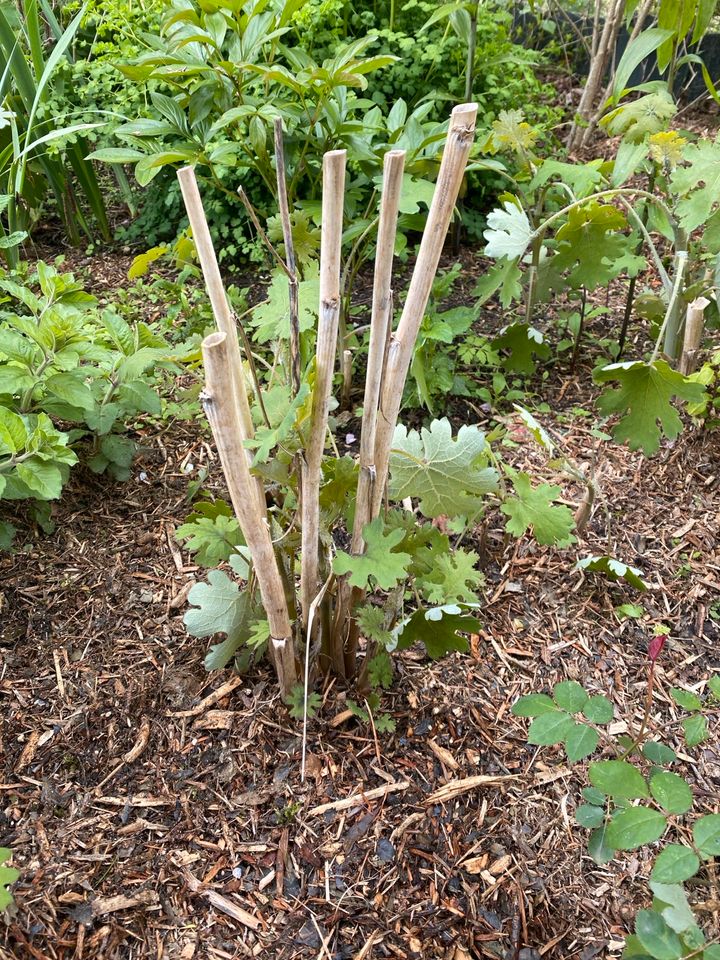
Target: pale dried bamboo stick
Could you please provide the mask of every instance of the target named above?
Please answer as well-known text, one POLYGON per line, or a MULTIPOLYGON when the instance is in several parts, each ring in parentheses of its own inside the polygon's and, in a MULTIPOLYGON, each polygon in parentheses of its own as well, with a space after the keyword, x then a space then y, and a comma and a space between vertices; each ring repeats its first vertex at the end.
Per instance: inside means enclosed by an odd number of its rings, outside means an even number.
MULTIPOLYGON (((375 476, 374 453, 378 407, 388 343, 392 328, 392 273, 398 211, 404 170, 405 152, 396 150, 385 154, 382 192, 376 249, 371 319, 360 444, 360 471, 358 480, 351 550, 352 554, 362 554, 365 548, 362 531, 371 518, 373 489, 375 476)), ((337 643, 343 643, 344 670, 345 676, 353 676, 356 667, 357 629, 348 620, 348 615, 362 599, 364 591, 354 588, 344 579, 339 585, 334 618, 333 633, 337 643)))
POLYGON ((470 103, 457 106, 453 109, 445 148, 434 194, 400 322, 388 348, 376 430, 374 463, 376 472, 373 492, 372 517, 378 516, 381 508, 388 471, 391 443, 402 399, 405 383, 420 325, 422 321, 473 141, 477 108, 477 104, 470 103))
POLYGON ((204 339, 202 347, 207 385, 202 396, 203 407, 211 427, 235 513, 250 552, 270 630, 272 655, 283 696, 287 697, 299 680, 294 651, 294 644, 286 597, 265 513, 253 495, 256 478, 250 474, 246 451, 243 447, 233 372, 232 338, 224 332, 216 332, 204 339))
POLYGON ((696 368, 698 351, 702 340, 704 325, 704 312, 710 301, 704 297, 699 297, 688 304, 686 317, 683 348, 678 372, 686 376, 694 372, 696 368))
POLYGON ((301 373, 300 368, 299 313, 299 293, 296 263, 288 197, 283 137, 283 126, 281 117, 274 119, 274 132, 278 204, 282 226, 285 251, 285 259, 289 280, 290 367, 293 395, 297 394, 300 388, 301 373))
POLYGON ((239 413, 244 439, 252 438, 254 433, 239 347, 236 322, 223 284, 214 247, 210 233, 193 167, 179 169, 177 175, 190 224, 208 295, 218 329, 229 336, 233 375, 238 384, 239 413))
POLYGON ((375 261, 372 307, 360 448, 360 471, 357 490, 356 507, 351 549, 354 554, 364 550, 362 531, 371 518, 375 466, 374 461, 377 418, 388 341, 392 327, 392 273, 397 221, 406 151, 396 150, 385 154, 383 184, 375 261))
POLYGON ((340 304, 340 266, 343 218, 346 150, 326 152, 323 159, 323 182, 321 239, 319 316, 316 347, 316 365, 310 433, 305 453, 302 474, 301 596, 303 623, 307 630, 310 607, 319 587, 319 491, 321 479, 322 454, 324 449, 336 352, 340 304))

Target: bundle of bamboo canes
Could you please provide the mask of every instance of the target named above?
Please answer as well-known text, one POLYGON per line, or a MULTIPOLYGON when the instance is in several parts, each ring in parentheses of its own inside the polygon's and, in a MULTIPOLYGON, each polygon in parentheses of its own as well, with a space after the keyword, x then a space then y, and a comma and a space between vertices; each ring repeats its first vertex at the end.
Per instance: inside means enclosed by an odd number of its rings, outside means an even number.
MULTIPOLYGON (((265 497, 260 480, 252 474, 245 442, 253 438, 253 426, 236 324, 222 282, 193 169, 185 168, 178 174, 208 294, 218 329, 201 344, 207 380, 202 402, 214 436, 233 507, 249 550, 270 629, 270 652, 284 697, 300 679, 295 640, 311 641, 314 630, 311 612, 321 597, 330 607, 327 616, 319 618, 324 666, 345 677, 354 675, 357 640, 352 614, 363 594, 341 579, 331 591, 321 585, 319 494, 336 357, 341 296, 341 257, 346 153, 339 149, 324 155, 319 307, 310 426, 299 469, 302 545, 299 595, 303 631, 293 624, 280 565, 271 537, 265 497)), ((386 153, 377 241, 369 347, 360 446, 360 468, 351 552, 356 555, 364 553, 363 528, 380 514, 386 491, 392 442, 408 370, 473 141, 477 106, 463 103, 452 111, 446 143, 428 218, 397 331, 392 330, 392 287, 393 253, 405 155, 397 150, 386 153)), ((286 250, 282 264, 290 285, 292 391, 296 394, 300 380, 297 323, 297 283, 285 183, 281 125, 275 125, 279 200, 286 250)))

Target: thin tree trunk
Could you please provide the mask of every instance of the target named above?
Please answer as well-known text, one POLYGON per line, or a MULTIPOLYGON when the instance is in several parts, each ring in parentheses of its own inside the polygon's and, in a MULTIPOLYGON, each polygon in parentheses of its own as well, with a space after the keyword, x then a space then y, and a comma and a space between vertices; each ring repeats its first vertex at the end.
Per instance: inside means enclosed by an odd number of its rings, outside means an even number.
POLYGON ((616 41, 622 21, 622 16, 625 0, 615 0, 607 16, 596 52, 591 61, 588 77, 567 142, 567 149, 571 151, 579 146, 582 138, 583 128, 582 121, 588 121, 592 114, 592 110, 600 90, 610 56, 616 41))
POLYGON ((282 118, 276 117, 274 123, 274 130, 278 202, 282 226, 285 251, 285 261, 288 273, 290 340, 290 359, 292 390, 295 396, 299 390, 301 377, 300 369, 299 320, 298 281, 293 238, 288 199, 284 151, 282 118))
POLYGON ((687 376, 695 371, 697 364, 697 357, 702 339, 704 326, 704 312, 710 301, 702 296, 688 304, 686 317, 683 346, 679 368, 680 373, 687 376))
MULTIPOLYGON (((614 67, 612 73, 603 93, 596 110, 582 134, 580 148, 587 146, 604 112, 605 105, 612 93, 614 82, 614 67)), ((632 32, 628 41, 628 46, 638 37, 655 0, 643 0, 637 12, 632 32)))

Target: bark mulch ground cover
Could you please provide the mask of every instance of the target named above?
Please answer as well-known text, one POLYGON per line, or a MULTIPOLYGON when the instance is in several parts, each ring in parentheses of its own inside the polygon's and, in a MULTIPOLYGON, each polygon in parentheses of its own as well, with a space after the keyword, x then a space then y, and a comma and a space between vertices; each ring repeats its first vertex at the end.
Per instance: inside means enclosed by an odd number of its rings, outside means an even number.
MULTIPOLYGON (((202 573, 174 541, 173 530, 188 514, 188 481, 207 465, 211 484, 220 488, 220 469, 201 421, 147 428, 132 479, 123 485, 78 470, 54 511, 58 529, 50 537, 28 531, 17 553, 0 556, 1 845, 11 846, 20 872, 15 907, 0 932, 0 957, 21 960, 221 960, 248 957, 366 960, 423 958, 517 960, 617 958, 636 911, 647 904, 650 857, 645 849, 598 868, 586 853, 587 833, 574 823, 573 812, 585 779, 583 763, 569 768, 555 749, 528 747, 525 722, 509 714, 515 698, 569 677, 613 698, 616 710, 615 732, 637 727, 642 711, 649 639, 657 623, 672 631, 656 674, 653 719, 679 752, 700 812, 719 812, 720 722, 715 714, 708 742, 690 752, 677 740, 670 686, 697 686, 720 665, 720 500, 719 435, 689 428, 651 460, 596 437, 589 366, 571 376, 557 370, 541 389, 552 411, 545 419, 569 456, 584 465, 595 459, 601 494, 584 538, 564 552, 505 537, 500 513, 490 512, 475 535, 487 578, 481 616, 470 654, 430 663, 414 648, 397 657, 397 682, 385 698, 397 730, 380 736, 348 714, 345 691, 331 684, 309 729, 307 779, 300 780, 301 729, 278 700, 270 672, 206 674, 202 664, 206 643, 186 637, 182 622, 188 589, 202 573), (577 557, 608 552, 640 568, 651 587, 643 596, 574 570, 577 557), (613 607, 629 600, 644 604, 644 619, 619 621, 613 607)), ((503 457, 537 477, 549 474, 539 451, 516 422, 503 457)), ((720 933, 720 895, 716 886, 689 885, 697 907, 716 936, 720 933)), ((563 494, 574 505, 583 491, 568 483, 563 494)))

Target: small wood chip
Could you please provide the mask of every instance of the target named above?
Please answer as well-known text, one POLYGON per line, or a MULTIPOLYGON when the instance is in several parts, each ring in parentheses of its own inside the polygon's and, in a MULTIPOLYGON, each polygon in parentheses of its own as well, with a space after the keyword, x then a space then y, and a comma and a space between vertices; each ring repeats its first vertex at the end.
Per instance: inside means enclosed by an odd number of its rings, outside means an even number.
POLYGON ((40 732, 35 730, 30 733, 27 742, 19 758, 14 772, 19 772, 31 763, 36 751, 40 737, 40 732))
POLYGON ((149 906, 153 906, 159 903, 159 896, 154 890, 147 890, 145 891, 140 891, 133 896, 117 895, 111 897, 95 899, 92 904, 92 908, 94 916, 99 917, 116 912, 137 907, 142 905, 149 906))
POLYGON ((204 715, 197 718, 193 724, 193 729, 220 730, 228 730, 232 728, 234 720, 237 715, 235 711, 212 709, 207 711, 204 715))
POLYGON ((313 808, 309 811, 308 815, 313 816, 321 815, 329 811, 343 810, 370 800, 378 799, 392 792, 403 791, 409 788, 410 783, 406 781, 399 781, 401 782, 392 783, 364 792, 359 787, 357 792, 348 797, 335 801, 323 804, 313 808))
POLYGON ((429 740, 428 745, 430 749, 440 762, 446 767, 454 771, 459 770, 459 765, 450 751, 436 743, 434 740, 429 740))
POLYGON ((141 720, 139 731, 136 741, 132 748, 123 756, 123 763, 132 763, 140 757, 146 748, 149 740, 150 732, 150 720, 144 715, 141 720))
POLYGON ((445 802, 458 796, 482 786, 491 785, 518 779, 518 777, 513 775, 494 776, 486 775, 476 775, 471 777, 459 780, 450 781, 425 798, 424 802, 428 804, 445 802))
POLYGON ((248 928, 256 930, 261 926, 260 921, 254 916, 239 905, 235 900, 231 900, 216 891, 205 888, 201 881, 186 869, 181 868, 184 879, 191 891, 207 899, 210 904, 248 928))
POLYGON ((178 718, 196 717, 203 713, 238 687, 243 684, 243 678, 239 676, 234 676, 229 679, 218 688, 201 701, 194 707, 186 710, 173 712, 169 711, 165 713, 165 717, 178 718))

